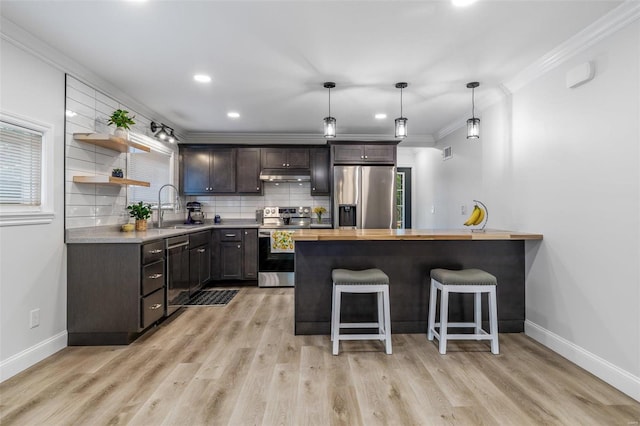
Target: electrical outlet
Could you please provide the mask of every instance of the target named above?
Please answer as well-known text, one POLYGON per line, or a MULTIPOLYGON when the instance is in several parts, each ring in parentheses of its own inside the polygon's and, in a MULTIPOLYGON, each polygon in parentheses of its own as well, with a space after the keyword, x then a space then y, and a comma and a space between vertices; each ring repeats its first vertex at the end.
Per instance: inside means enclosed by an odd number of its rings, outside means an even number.
POLYGON ((465 215, 467 214, 467 210, 466 205, 461 205, 461 215, 465 215))
POLYGON ((37 309, 31 310, 30 313, 30 328, 34 328, 39 326, 40 322, 40 310, 38 307, 37 309))

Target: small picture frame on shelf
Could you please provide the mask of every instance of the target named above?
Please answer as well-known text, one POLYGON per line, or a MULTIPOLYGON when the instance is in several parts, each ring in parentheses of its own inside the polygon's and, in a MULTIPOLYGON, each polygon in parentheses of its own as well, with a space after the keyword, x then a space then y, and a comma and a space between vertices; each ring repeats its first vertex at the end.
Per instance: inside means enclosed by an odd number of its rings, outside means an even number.
POLYGON ((114 168, 112 171, 112 177, 122 178, 124 177, 123 170, 119 168, 114 168))

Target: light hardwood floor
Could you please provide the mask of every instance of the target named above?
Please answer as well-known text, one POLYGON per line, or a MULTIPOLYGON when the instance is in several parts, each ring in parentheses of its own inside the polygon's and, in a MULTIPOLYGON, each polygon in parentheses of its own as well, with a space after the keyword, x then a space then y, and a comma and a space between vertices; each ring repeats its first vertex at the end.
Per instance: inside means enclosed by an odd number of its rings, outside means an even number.
POLYGON ((393 335, 393 355, 385 355, 381 342, 344 342, 339 356, 332 356, 329 336, 293 336, 293 289, 244 288, 226 307, 188 307, 129 346, 67 348, 0 385, 0 424, 5 425, 261 425, 400 425, 479 424, 637 425, 640 420, 640 404, 573 364, 521 334, 500 334, 500 355, 491 355, 487 342, 451 342, 446 356, 439 355, 436 345, 421 334, 393 335))

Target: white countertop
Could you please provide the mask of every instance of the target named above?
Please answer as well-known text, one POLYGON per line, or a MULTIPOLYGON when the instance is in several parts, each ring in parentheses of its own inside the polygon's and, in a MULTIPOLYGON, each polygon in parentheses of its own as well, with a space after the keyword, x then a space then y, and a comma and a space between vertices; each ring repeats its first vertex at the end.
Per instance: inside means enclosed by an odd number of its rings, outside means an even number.
POLYGON ((66 244, 97 243, 140 243, 212 229, 239 228, 257 228, 261 225, 254 220, 246 219, 227 219, 218 224, 211 222, 206 222, 202 225, 189 226, 188 228, 171 229, 167 227, 173 225, 181 225, 181 223, 167 222, 166 226, 161 229, 150 227, 145 231, 141 231, 124 232, 119 229, 121 225, 79 228, 71 229, 66 230, 66 244))

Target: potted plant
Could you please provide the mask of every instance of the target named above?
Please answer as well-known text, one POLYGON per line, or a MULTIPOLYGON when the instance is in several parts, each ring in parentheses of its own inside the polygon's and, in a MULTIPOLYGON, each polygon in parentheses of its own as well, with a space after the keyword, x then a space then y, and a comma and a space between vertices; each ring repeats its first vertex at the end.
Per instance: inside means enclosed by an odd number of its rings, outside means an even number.
POLYGON ((115 177, 122 178, 124 177, 123 170, 119 168, 114 168, 112 171, 112 176, 115 177))
POLYGON ((129 111, 118 109, 113 112, 108 121, 108 125, 116 124, 116 129, 114 133, 114 136, 123 138, 128 139, 128 130, 131 128, 128 126, 136 124, 133 120, 135 117, 129 117, 129 111))
POLYGON ((147 231, 147 219, 151 217, 152 212, 151 209, 151 205, 141 201, 137 203, 130 204, 127 208, 131 217, 135 218, 135 227, 136 231, 147 231))
POLYGON ((313 211, 317 216, 318 223, 321 223, 322 219, 322 214, 327 212, 327 210, 322 206, 318 206, 314 208, 313 211))

